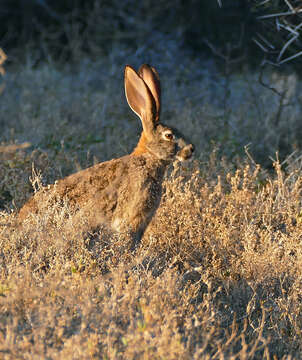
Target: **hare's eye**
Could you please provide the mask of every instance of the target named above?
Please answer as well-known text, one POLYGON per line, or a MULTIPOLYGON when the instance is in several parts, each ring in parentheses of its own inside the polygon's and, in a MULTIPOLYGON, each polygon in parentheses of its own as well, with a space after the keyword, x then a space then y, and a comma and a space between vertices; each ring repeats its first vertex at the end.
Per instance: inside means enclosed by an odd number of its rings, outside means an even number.
POLYGON ((171 133, 166 133, 164 134, 165 138, 165 139, 169 140, 173 140, 174 139, 174 135, 171 133))

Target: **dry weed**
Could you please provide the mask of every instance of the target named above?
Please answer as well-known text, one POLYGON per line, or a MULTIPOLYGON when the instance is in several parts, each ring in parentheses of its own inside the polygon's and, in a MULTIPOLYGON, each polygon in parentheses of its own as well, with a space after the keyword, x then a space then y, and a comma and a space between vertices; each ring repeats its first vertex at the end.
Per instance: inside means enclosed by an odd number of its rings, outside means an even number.
POLYGON ((165 181, 165 196, 139 247, 131 253, 123 238, 100 229, 98 234, 84 234, 74 230, 72 212, 67 203, 55 208, 46 208, 43 215, 35 216, 20 229, 13 226, 14 214, 1 213, 0 242, 0 293, 1 339, 0 351, 5 359, 24 358, 79 359, 92 358, 123 359, 127 358, 206 359, 224 358, 245 359, 291 356, 298 359, 301 351, 301 273, 302 253, 300 248, 301 226, 301 179, 295 170, 289 173, 283 171, 279 162, 274 161, 275 175, 266 175, 258 165, 244 163, 235 172, 226 167, 211 169, 196 162, 186 166, 180 164, 171 169, 165 181))
MULTIPOLYGON (((184 56, 184 65, 171 69, 166 65, 178 58, 172 46, 155 41, 157 47, 146 50, 145 57, 162 70, 164 89, 163 119, 183 130, 196 145, 200 159, 189 165, 177 165, 168 171, 162 203, 135 252, 128 251, 127 239, 102 229, 94 234, 85 234, 85 218, 75 217, 68 203, 53 204, 20 228, 14 227, 14 214, 11 209, 18 208, 31 194, 29 179, 33 168, 43 173, 43 179, 33 175, 33 184, 43 186, 78 169, 129 152, 137 140, 133 134, 139 134, 138 122, 121 102, 123 95, 121 75, 125 59, 134 64, 146 61, 137 54, 112 50, 109 57, 94 62, 86 60, 76 67, 57 67, 52 64, 34 68, 30 63, 7 76, 6 90, 1 96, 0 128, 2 146, 29 141, 36 150, 23 149, 0 153, 0 207, 9 211, 0 213, 0 355, 3 359, 140 359, 144 358, 175 359, 242 359, 299 358, 302 350, 301 327, 302 252, 301 247, 301 160, 298 153, 284 164, 274 160, 274 169, 270 174, 254 163, 233 156, 236 150, 252 140, 262 160, 272 153, 281 140, 294 145, 299 113, 299 83, 292 80, 289 92, 294 103, 284 106, 263 89, 261 94, 251 75, 244 78, 238 75, 232 78, 231 91, 222 108, 220 100, 223 96, 220 88, 224 81, 218 72, 210 74, 211 65, 205 67, 184 56), (216 142, 218 150, 210 154, 211 140, 216 142), (221 157, 221 153, 234 161, 221 157)), ((282 80, 277 73, 275 81, 285 88, 289 85, 289 78, 282 80)))

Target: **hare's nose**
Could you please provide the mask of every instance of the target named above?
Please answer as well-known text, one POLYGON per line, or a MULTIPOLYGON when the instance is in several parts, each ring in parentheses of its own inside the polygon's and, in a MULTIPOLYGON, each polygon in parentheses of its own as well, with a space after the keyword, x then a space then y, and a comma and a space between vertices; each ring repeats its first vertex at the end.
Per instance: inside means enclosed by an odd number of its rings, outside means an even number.
POLYGON ((195 150, 195 148, 193 144, 192 144, 188 145, 188 146, 192 154, 195 150))

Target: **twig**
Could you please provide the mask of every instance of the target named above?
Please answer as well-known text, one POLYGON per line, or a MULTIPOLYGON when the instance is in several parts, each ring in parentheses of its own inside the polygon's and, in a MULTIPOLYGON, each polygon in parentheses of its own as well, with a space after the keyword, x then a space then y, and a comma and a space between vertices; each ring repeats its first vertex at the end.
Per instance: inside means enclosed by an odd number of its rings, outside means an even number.
POLYGON ((294 59, 302 55, 302 51, 300 51, 300 52, 296 54, 285 59, 278 63, 280 65, 284 63, 294 59))
MULTIPOLYGON (((276 13, 257 16, 256 19, 262 22, 268 30, 267 34, 261 34, 257 32, 252 39, 261 50, 266 54, 277 56, 275 61, 265 61, 268 63, 275 65, 280 65, 297 58, 302 55, 302 51, 292 55, 293 50, 285 59, 281 60, 294 43, 296 48, 297 47, 301 48, 301 42, 302 38, 301 34, 302 26, 302 15, 301 17, 302 9, 301 2, 292 0, 284 0, 284 3, 289 10, 284 12, 280 2, 279 9, 282 11, 276 13), (274 40, 274 36, 278 42, 281 43, 284 38, 285 40, 281 46, 278 43, 268 40, 271 36, 270 40, 274 40), (276 37, 275 33, 271 33, 275 30, 271 27, 275 25, 277 32, 281 34, 276 37), (277 50, 275 53, 270 50, 277 50)), ((268 2, 274 3, 270 0, 266 0, 264 1, 256 1, 257 11, 263 5, 266 12, 269 7, 268 2)), ((272 9, 273 5, 271 5, 272 9)))
POLYGON ((267 84, 264 83, 263 78, 264 67, 266 63, 266 61, 264 61, 261 65, 261 69, 259 73, 259 77, 258 80, 261 85, 274 92, 281 97, 282 97, 282 93, 280 93, 277 89, 272 87, 267 84))
MULTIPOLYGON (((287 12, 279 13, 266 15, 260 16, 257 17, 258 20, 260 20, 276 17, 291 15, 294 14, 290 11, 287 12)), ((301 9, 296 12, 302 12, 302 9, 301 9)))
POLYGON ((272 49, 275 49, 275 46, 272 44, 259 33, 256 33, 257 36, 268 46, 272 49))
POLYGON ((295 35, 284 45, 279 54, 277 60, 278 63, 280 63, 280 59, 281 59, 284 53, 291 43, 295 41, 298 38, 299 34, 295 35))
POLYGON ((284 0, 292 12, 295 12, 295 10, 291 4, 290 4, 289 0, 284 0))
POLYGON ((245 153, 251 162, 255 167, 259 166, 255 161, 251 155, 249 151, 249 149, 250 143, 246 145, 245 144, 244 149, 245 153))

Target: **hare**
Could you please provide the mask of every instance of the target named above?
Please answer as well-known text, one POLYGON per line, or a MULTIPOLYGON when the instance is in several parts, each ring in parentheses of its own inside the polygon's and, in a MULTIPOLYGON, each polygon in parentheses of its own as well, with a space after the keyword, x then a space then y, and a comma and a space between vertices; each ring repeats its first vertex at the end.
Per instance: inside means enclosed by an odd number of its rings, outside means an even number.
POLYGON ((176 159, 183 161, 191 158, 194 150, 194 145, 186 143, 177 130, 164 125, 159 121, 161 104, 161 95, 159 75, 155 69, 144 63, 137 72, 130 66, 125 66, 124 82, 126 99, 130 107, 141 120, 143 130, 137 145, 131 154, 98 164, 57 181, 55 185, 51 185, 48 190, 43 189, 37 192, 21 209, 18 216, 19 221, 22 222, 31 214, 41 213, 42 204, 50 190, 56 202, 67 198, 69 204, 86 220, 90 231, 104 225, 117 232, 127 232, 134 241, 139 241, 158 206, 161 198, 163 177, 168 165, 176 159))

